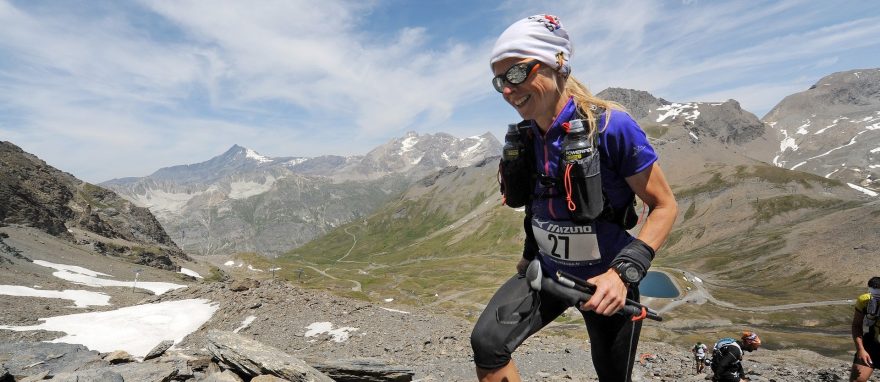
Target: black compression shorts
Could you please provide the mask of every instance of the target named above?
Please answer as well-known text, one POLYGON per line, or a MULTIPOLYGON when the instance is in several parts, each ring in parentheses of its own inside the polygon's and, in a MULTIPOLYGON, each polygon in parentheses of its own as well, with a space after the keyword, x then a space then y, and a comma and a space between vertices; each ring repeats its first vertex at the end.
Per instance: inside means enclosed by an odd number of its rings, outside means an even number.
POLYGON ((854 358, 853 363, 859 365, 865 366, 877 369, 878 362, 880 362, 880 346, 871 336, 866 334, 862 336, 863 344, 865 349, 871 358, 873 365, 868 365, 861 361, 858 357, 857 352, 854 358))
MULTIPOLYGON (((517 274, 502 285, 491 299, 475 325, 471 337, 471 341, 476 367, 487 370, 493 370, 505 366, 511 359, 511 354, 529 337, 561 315, 569 307, 546 293, 535 294, 529 287, 525 276, 517 274)), ((591 312, 581 312, 584 317, 590 339, 592 360, 600 381, 616 381, 627 382, 631 373, 641 327, 641 321, 633 322, 627 317, 620 315, 604 316, 591 312)), ((638 301, 638 289, 634 287, 628 291, 628 298, 638 301)))

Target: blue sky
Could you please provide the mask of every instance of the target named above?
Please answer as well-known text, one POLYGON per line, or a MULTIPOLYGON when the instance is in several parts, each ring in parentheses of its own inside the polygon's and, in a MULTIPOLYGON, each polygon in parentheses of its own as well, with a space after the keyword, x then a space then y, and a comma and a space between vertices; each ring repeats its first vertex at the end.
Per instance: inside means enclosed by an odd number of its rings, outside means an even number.
POLYGON ((495 37, 510 23, 534 13, 551 13, 559 16, 574 42, 573 73, 596 93, 610 86, 645 90, 671 101, 722 101, 733 98, 760 118, 787 94, 804 90, 824 76, 840 70, 880 67, 880 1, 727 1, 333 1, 0 1, 0 140, 8 140, 57 167, 91 183, 126 176, 144 176, 164 166, 202 162, 238 143, 269 156, 359 155, 410 130, 421 134, 443 132, 463 137, 490 132, 502 137, 506 125, 518 116, 491 87, 488 54, 495 37))

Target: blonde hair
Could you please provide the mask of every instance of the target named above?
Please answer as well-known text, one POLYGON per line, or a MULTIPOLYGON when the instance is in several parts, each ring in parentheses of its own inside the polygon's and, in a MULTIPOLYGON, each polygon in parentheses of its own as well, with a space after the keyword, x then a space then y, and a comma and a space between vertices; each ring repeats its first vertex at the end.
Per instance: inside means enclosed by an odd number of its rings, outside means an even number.
POLYGON ((593 95, 585 85, 576 79, 573 75, 569 75, 565 80, 564 91, 565 94, 574 98, 575 103, 582 114, 587 117, 589 131, 587 132, 592 139, 598 132, 604 131, 610 122, 611 114, 611 110, 617 110, 626 112, 625 108, 617 102, 601 99, 593 95), (601 131, 596 124, 598 119, 595 113, 594 106, 599 109, 603 109, 605 114, 604 127, 603 125, 601 131))

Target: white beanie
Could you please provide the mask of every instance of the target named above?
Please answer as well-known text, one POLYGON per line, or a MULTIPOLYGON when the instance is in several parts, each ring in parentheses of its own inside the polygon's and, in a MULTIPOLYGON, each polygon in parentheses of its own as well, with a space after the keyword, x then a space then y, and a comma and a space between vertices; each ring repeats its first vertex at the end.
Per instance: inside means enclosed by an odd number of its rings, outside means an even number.
POLYGON ((572 48, 567 31, 563 27, 558 17, 552 15, 540 14, 521 19, 510 26, 501 34, 495 43, 491 55, 490 66, 496 62, 511 57, 537 59, 566 76, 571 72, 570 58, 572 48))

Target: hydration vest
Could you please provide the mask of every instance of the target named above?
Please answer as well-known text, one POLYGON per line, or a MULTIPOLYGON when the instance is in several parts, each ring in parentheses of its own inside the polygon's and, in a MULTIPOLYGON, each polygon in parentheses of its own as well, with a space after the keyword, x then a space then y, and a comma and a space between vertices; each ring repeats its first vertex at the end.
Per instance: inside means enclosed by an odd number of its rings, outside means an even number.
POLYGON ((866 306, 863 324, 863 334, 871 334, 875 339, 879 333, 875 333, 876 329, 876 324, 880 316, 880 296, 876 296, 872 295, 866 306))
MULTIPOLYGON (((552 177, 537 173, 534 145, 534 138, 530 121, 522 121, 516 126, 519 131, 519 136, 524 146, 524 153, 514 162, 502 160, 499 165, 499 183, 501 192, 507 205, 515 208, 525 206, 527 215, 531 214, 531 201, 537 199, 557 197, 565 194, 565 173, 561 170, 565 167, 560 164, 557 176, 552 177), (545 187, 556 189, 556 194, 552 196, 539 195, 534 192, 539 183, 545 187)), ((603 220, 617 224, 626 230, 633 228, 638 222, 638 216, 635 210, 635 197, 622 208, 613 209, 603 187, 601 194, 588 196, 602 199, 603 209, 594 220, 603 220)), ((594 137, 595 155, 600 155, 598 151, 600 145, 598 139, 594 137)), ((578 109, 575 117, 585 119, 585 114, 578 109)), ((593 114, 598 115, 604 114, 604 109, 597 109, 593 114)), ((581 225, 589 222, 576 221, 581 225)), ((561 156, 560 160, 565 159, 561 156)))

